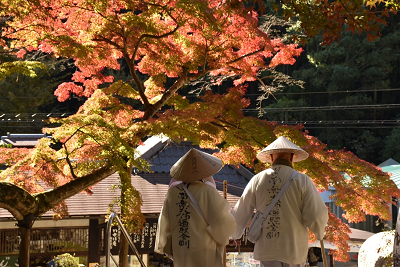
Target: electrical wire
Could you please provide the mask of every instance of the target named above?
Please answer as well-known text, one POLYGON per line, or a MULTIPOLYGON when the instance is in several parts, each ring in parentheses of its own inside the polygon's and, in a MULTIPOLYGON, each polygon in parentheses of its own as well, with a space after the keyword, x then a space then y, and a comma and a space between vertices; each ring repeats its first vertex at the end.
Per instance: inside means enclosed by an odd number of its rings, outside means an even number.
MULTIPOLYGON (((400 104, 375 104, 371 105, 354 105, 332 106, 327 106, 305 107, 295 107, 273 108, 262 108, 266 112, 278 112, 289 111, 293 112, 300 111, 304 111, 327 110, 341 110, 364 109, 375 109, 400 108, 400 104)), ((72 115, 67 113, 17 113, 19 114, 13 113, 0 113, 0 120, 9 117, 40 117, 40 116, 49 118, 50 117, 66 117, 72 115)), ((258 111, 258 108, 247 108, 242 110, 246 112, 249 111, 258 111)))
MULTIPOLYGON (((374 109, 378 108, 381 109, 396 108, 400 108, 400 104, 375 104, 373 105, 356 105, 334 106, 327 106, 305 107, 295 107, 273 108, 263 108, 261 109, 265 112, 282 112, 289 111, 293 112, 300 111, 306 111, 327 110, 343 110, 364 109, 374 109)), ((259 111, 259 109, 257 108, 245 108, 247 109, 243 109, 243 111, 259 111)))
MULTIPOLYGON (((300 95, 321 94, 326 94, 347 93, 355 93, 376 92, 383 92, 400 91, 400 88, 390 88, 386 89, 371 89, 355 90, 351 90, 331 91, 326 91, 306 92, 271 92, 271 94, 275 96, 280 95, 300 95)), ((248 96, 260 96, 265 95, 262 93, 253 93, 255 94, 249 93, 247 93, 243 96, 247 97, 248 96)), ((188 95, 187 98, 193 98, 198 97, 197 95, 188 95)))
MULTIPOLYGON (((274 95, 293 95, 312 94, 325 94, 344 93, 353 93, 370 92, 381 91, 379 92, 392 91, 400 91, 400 88, 389 88, 387 89, 372 89, 356 90, 352 90, 332 91, 327 91, 307 92, 281 92, 271 93, 274 95)), ((245 94, 245 96, 260 96, 264 94, 262 94, 245 94)))
POLYGON ((336 120, 326 121, 320 120, 322 121, 277 121, 278 123, 285 124, 333 124, 337 125, 344 124, 400 124, 400 120, 336 120))
POLYGON ((376 127, 366 126, 341 126, 343 127, 337 126, 310 126, 312 127, 306 126, 303 128, 308 129, 367 129, 371 130, 376 129, 400 129, 400 126, 380 126, 376 127))
POLYGON ((48 113, 0 113, 0 118, 4 117, 5 116, 11 116, 18 117, 27 116, 31 117, 40 116, 47 116, 45 117, 55 116, 62 117, 72 115, 72 112, 71 114, 67 113, 52 113, 46 112, 48 113))

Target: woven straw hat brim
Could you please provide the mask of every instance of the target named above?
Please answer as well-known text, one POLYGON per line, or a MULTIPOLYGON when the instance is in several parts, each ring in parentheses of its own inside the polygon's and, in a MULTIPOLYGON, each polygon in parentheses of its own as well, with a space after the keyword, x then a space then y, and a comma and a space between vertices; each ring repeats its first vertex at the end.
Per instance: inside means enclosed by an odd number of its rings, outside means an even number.
POLYGON ((304 160, 308 158, 309 154, 305 151, 287 139, 285 137, 281 136, 264 149, 259 153, 258 152, 257 158, 261 161, 269 163, 273 163, 271 161, 270 155, 276 153, 294 153, 293 162, 298 162, 304 160))
POLYGON ((171 167, 170 174, 174 179, 183 181, 184 182, 191 182, 201 180, 211 176, 215 174, 221 170, 223 163, 219 158, 193 148, 192 148, 171 167))

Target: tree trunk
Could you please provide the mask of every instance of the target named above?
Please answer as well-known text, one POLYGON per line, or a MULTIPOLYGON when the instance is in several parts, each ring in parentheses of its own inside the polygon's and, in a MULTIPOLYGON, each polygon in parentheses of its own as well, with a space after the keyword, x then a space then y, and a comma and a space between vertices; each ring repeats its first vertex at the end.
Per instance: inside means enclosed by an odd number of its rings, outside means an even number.
MULTIPOLYGON (((127 170, 126 173, 120 173, 121 191, 120 203, 121 207, 121 215, 120 217, 122 221, 126 214, 126 206, 129 199, 126 199, 125 193, 126 189, 130 187, 131 185, 131 180, 132 166, 127 166, 127 170)), ((129 242, 121 232, 120 237, 119 259, 119 266, 122 267, 128 267, 129 242)))
POLYGON ((30 261, 30 242, 31 228, 22 226, 19 227, 19 228, 21 240, 20 242, 20 246, 18 259, 19 267, 29 267, 30 261))
POLYGON ((119 267, 128 267, 128 258, 129 248, 129 244, 126 238, 125 237, 121 232, 120 240, 119 257, 119 267))

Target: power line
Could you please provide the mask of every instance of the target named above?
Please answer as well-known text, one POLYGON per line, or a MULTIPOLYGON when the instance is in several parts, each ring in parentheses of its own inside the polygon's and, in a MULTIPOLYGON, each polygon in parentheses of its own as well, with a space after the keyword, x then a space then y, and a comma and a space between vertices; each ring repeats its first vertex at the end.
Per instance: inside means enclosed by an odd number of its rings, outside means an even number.
MULTIPOLYGON (((305 128, 310 129, 322 129, 326 128, 347 129, 389 129, 400 128, 400 120, 332 120, 326 121, 322 120, 318 121, 274 121, 281 125, 295 125, 302 124, 305 128)), ((10 123, 8 122, 18 123, 18 125, 10 126, 0 126, 11 128, 34 127, 41 128, 45 126, 51 127, 51 125, 44 122, 39 124, 38 126, 38 122, 30 121, 0 121, 0 125, 3 123, 10 123), (29 125, 20 125, 23 124, 31 124, 33 123, 37 124, 33 126, 29 125)))
MULTIPOLYGON (((306 111, 327 110, 344 110, 365 109, 373 109, 380 108, 378 109, 396 108, 400 108, 400 104, 375 104, 373 105, 356 105, 334 106, 328 106, 306 107, 295 107, 273 108, 263 108, 261 109, 265 112, 279 112, 290 111, 294 112, 299 111, 306 111)), ((257 111, 260 109, 256 108, 247 108, 242 110, 246 111, 257 111)))
POLYGON ((350 125, 354 124, 358 125, 367 124, 382 124, 380 125, 389 124, 400 124, 400 120, 335 120, 325 121, 321 120, 319 121, 276 121, 277 123, 282 124, 299 124, 310 125, 314 124, 341 125, 350 125))
POLYGON ((367 129, 371 130, 376 129, 400 129, 400 126, 384 126, 372 127, 371 129, 371 126, 312 126, 310 127, 308 126, 303 127, 306 129, 367 129))
POLYGON ((72 114, 66 113, 60 113, 62 112, 55 113, 49 112, 45 113, 41 113, 35 112, 37 113, 0 113, 0 118, 4 117, 5 116, 13 116, 17 117, 22 116, 28 116, 32 117, 39 116, 48 116, 46 117, 53 116, 68 116, 72 114))
MULTIPOLYGON (((5 125, 7 126, 0 126, 0 130, 2 128, 37 128, 42 129, 43 127, 44 126, 36 125, 25 125, 11 126, 5 125)), ((49 126, 48 128, 50 128, 49 126)))
MULTIPOLYGON (((46 123, 50 117, 67 117, 74 114, 60 113, 43 113, 7 114, 0 114, 0 123, 35 123, 42 122, 46 123)), ((328 120, 305 121, 278 121, 279 123, 294 124, 322 124, 320 123, 327 124, 395 124, 400 123, 400 120, 396 119, 390 119, 388 120, 334 120, 326 121, 328 120)), ((356 109, 369 108, 377 106, 381 108, 388 107, 386 108, 400 107, 400 104, 386 104, 384 105, 366 105, 362 106, 358 105, 354 106, 316 107, 304 107, 284 108, 280 108, 268 109, 268 111, 302 111, 297 109, 303 108, 307 110, 330 110, 334 108, 337 109, 356 109)), ((252 109, 247 109, 243 111, 248 111, 252 109)))
POLYGON ((295 125, 302 124, 305 129, 400 129, 400 120, 342 120, 324 121, 274 121, 281 125, 295 125))
MULTIPOLYGON (((367 126, 339 126, 335 125, 325 126, 316 126, 304 125, 305 130, 306 129, 367 129, 371 130, 376 129, 400 129, 400 126, 373 126, 375 127, 367 126)), ((13 126, 9 126, 5 125, 7 126, 0 126, 0 129, 5 128, 33 128, 42 129, 43 127, 44 126, 36 125, 23 125, 13 126)))
MULTIPOLYGON (((327 91, 307 92, 290 92, 284 93, 286 92, 281 92, 271 93, 274 95, 288 95, 307 94, 323 94, 342 93, 355 93, 368 92, 383 91, 381 92, 388 91, 400 91, 400 88, 390 88, 386 89, 371 89, 357 90, 353 90, 333 91, 327 91)), ((264 94, 262 94, 244 94, 247 96, 260 96, 264 94)))
MULTIPOLYGON (((339 120, 335 120, 333 121, 274 121, 281 125, 295 125, 302 124, 305 129, 400 129, 400 120, 339 120)), ((32 124, 33 122, 30 121, 28 122, 19 121, 18 125, 11 126, 7 125, 1 125, 3 121, 0 121, 0 128, 42 128, 46 125, 45 123, 41 124, 36 123, 35 125, 21 125, 20 123, 32 124)), ((47 127, 52 127, 51 125, 47 125, 47 127)))
MULTIPOLYGON (((383 92, 388 91, 386 92, 395 91, 400 91, 400 88, 386 88, 384 89, 371 89, 351 90, 331 91, 326 91, 306 92, 277 92, 272 94, 275 95, 291 95, 312 94, 324 94, 343 93, 351 93, 372 92, 377 92, 375 91, 383 92)), ((12 99, 38 99, 49 98, 49 96, 41 96, 43 97, 35 96, 15 96, 11 97, 7 96, 2 96, 3 99, 7 98, 12 99)), ((263 95, 262 93, 260 94, 245 94, 245 96, 259 96, 263 95)), ((195 95, 189 95, 186 97, 198 97, 195 95)))
POLYGON ((43 119, 39 120, 41 119, 31 120, 13 120, 10 119, 6 120, 0 120, 0 123, 47 123, 47 121, 43 119))
MULTIPOLYGON (((355 105, 333 106, 327 106, 305 107, 295 107, 273 108, 261 108, 266 112, 274 112, 293 111, 293 112, 297 111, 301 111, 330 110, 338 110, 367 109, 371 109, 371 108, 375 109, 400 108, 400 104, 376 104, 372 105, 355 105)), ((72 113, 0 113, 0 120, 4 120, 6 118, 18 117, 21 118, 36 118, 41 117, 45 118, 56 117, 67 117, 74 114, 72 113)), ((258 111, 258 108, 247 108, 242 110, 246 112, 249 111, 258 111)))
POLYGON ((51 117, 67 117, 71 115, 73 115, 69 113, 0 113, 0 121, 19 121, 23 120, 30 121, 35 121, 39 120, 48 119, 51 117))
MULTIPOLYGON (((8 99, 50 99, 50 97, 48 96, 18 96, 12 97, 6 96, 2 96, 3 99, 7 98, 8 99)), ((53 97, 51 97, 51 99, 55 99, 57 97, 55 96, 53 97)))

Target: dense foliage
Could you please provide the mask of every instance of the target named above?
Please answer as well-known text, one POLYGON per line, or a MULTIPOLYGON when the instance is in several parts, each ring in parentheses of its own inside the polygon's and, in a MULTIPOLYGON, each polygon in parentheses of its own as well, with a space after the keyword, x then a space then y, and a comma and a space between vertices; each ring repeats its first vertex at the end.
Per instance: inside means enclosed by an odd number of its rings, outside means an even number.
MULTIPOLYGON (((19 221, 29 214, 40 214, 53 207, 61 215, 67 211, 62 201, 67 197, 89 187, 114 171, 119 172, 121 179, 123 220, 131 231, 138 231, 144 219, 140 211, 141 197, 129 180, 132 167, 147 169, 147 163, 138 157, 136 148, 147 136, 162 133, 175 140, 189 140, 203 147, 220 148, 218 155, 226 164, 243 164, 257 172, 268 166, 254 160, 257 152, 280 135, 284 135, 311 154, 309 159, 296 165, 296 169, 309 175, 320 190, 327 190, 330 185, 336 188, 335 203, 345 209, 347 221, 356 222, 365 220, 365 214, 376 215, 384 219, 390 219, 389 203, 400 193, 388 174, 344 149, 332 150, 299 126, 287 126, 245 115, 243 111, 252 103, 245 96, 250 82, 258 82, 261 86, 260 92, 265 96, 282 86, 281 81, 294 86, 287 76, 278 71, 280 67, 294 64, 302 49, 287 40, 270 36, 268 28, 259 28, 258 14, 238 1, 119 1, 93 0, 55 1, 42 0, 34 1, 2 1, 1 15, 12 15, 13 19, 3 33, 10 41, 2 43, 5 48, 19 49, 16 55, 22 58, 27 56, 26 52, 40 51, 56 57, 72 59, 76 67, 71 80, 60 84, 55 93, 61 102, 75 96, 88 98, 73 116, 50 119, 59 126, 45 129, 61 147, 57 151, 50 146, 48 140, 42 140, 34 150, 15 153, 1 147, 1 161, 13 166, 2 172, 0 185, 19 192, 29 199, 33 199, 31 193, 37 193, 28 210, 24 205, 11 206, 10 194, 1 198, 0 207, 8 208, 19 221), (189 101, 187 97, 187 86, 196 81, 215 86, 229 80, 231 88, 220 93, 208 91, 206 86, 195 88, 201 93, 189 101), (131 79, 116 79, 114 73, 121 70, 124 65, 131 79), (44 190, 39 181, 56 188, 53 192, 44 190), (344 179, 344 173, 352 179, 344 179)), ((338 247, 335 257, 348 260, 347 250, 348 226, 331 213, 326 238, 338 247)), ((302 8, 309 5, 301 2, 302 8)), ((323 2, 316 2, 316 7, 323 2)))
POLYGON ((303 123, 312 135, 316 136, 331 148, 337 149, 345 147, 361 158, 373 163, 378 164, 390 158, 400 161, 398 152, 399 146, 394 140, 398 134, 400 89, 399 70, 398 65, 400 54, 400 35, 398 19, 392 17, 390 27, 385 27, 380 38, 367 42, 365 34, 355 35, 348 33, 343 33, 340 44, 334 43, 329 46, 319 47, 320 38, 311 39, 308 45, 304 46, 305 52, 295 65, 292 76, 305 82, 304 88, 294 87, 286 87, 282 93, 276 95, 277 100, 271 98, 264 103, 265 118, 289 124, 298 123, 303 123))

